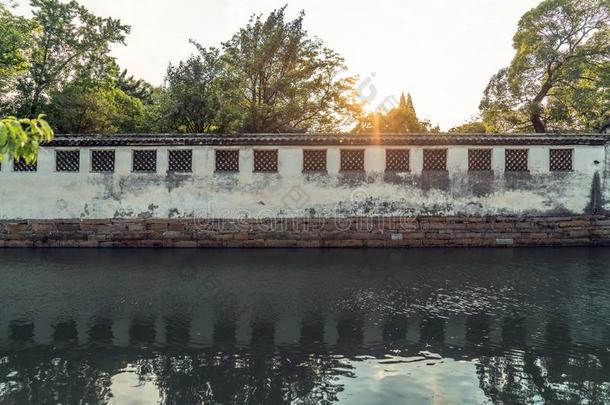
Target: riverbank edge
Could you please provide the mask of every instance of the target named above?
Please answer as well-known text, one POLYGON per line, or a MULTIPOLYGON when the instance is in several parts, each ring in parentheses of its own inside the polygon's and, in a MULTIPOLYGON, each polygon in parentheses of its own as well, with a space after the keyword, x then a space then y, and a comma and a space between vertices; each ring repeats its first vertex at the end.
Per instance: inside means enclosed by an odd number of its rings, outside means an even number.
POLYGON ((580 246, 610 246, 610 215, 581 215, 577 216, 534 216, 434 217, 430 216, 412 217, 295 218, 251 219, 147 219, 11 220, 0 220, 0 247, 47 248, 116 248, 120 247, 165 248, 332 248, 471 247, 580 246))

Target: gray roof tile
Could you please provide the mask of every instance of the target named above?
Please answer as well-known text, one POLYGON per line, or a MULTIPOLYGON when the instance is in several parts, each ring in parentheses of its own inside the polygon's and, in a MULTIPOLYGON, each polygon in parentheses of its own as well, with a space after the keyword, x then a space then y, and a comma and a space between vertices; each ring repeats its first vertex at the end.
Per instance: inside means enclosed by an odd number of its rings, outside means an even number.
POLYGON ((610 142, 610 136, 601 134, 522 134, 516 135, 464 134, 393 134, 371 135, 349 134, 241 134, 237 135, 209 134, 132 134, 102 135, 60 135, 55 136, 54 140, 45 146, 54 147, 102 147, 125 146, 190 146, 194 145, 223 146, 275 145, 282 146, 324 146, 409 145, 417 146, 454 145, 603 145, 610 142))

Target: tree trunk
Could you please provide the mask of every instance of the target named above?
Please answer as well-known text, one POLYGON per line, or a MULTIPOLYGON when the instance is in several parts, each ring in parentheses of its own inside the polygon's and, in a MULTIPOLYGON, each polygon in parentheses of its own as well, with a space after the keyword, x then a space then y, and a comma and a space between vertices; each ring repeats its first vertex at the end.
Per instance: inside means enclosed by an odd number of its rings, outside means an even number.
POLYGON ((548 78, 542 86, 539 92, 533 100, 530 106, 530 119, 536 133, 546 133, 546 126, 544 122, 541 117, 541 113, 542 109, 541 104, 543 100, 547 97, 548 93, 553 87, 553 74, 552 65, 549 65, 548 70, 548 78))
POLYGON ((40 91, 37 89, 34 94, 32 100, 30 107, 29 117, 32 118, 36 118, 38 110, 38 105, 40 101, 40 91))
POLYGON ((534 112, 536 113, 532 113, 530 119, 536 133, 546 133, 546 126, 541 117, 539 112, 534 112))

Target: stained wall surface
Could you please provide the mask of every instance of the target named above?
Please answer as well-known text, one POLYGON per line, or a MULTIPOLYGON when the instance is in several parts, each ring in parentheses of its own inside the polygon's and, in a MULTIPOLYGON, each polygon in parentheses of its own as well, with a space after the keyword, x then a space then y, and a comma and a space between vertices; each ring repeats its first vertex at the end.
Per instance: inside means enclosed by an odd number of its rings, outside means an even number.
POLYGON ((260 145, 169 145, 159 142, 153 145, 85 146, 52 145, 42 148, 35 172, 16 172, 10 159, 5 158, 0 170, 0 220, 25 219, 187 218, 304 218, 378 217, 482 215, 575 215, 595 213, 608 209, 608 147, 604 144, 547 145, 541 137, 540 144, 520 145, 498 144, 422 145, 392 145, 389 141, 382 145, 275 145, 267 143, 260 145), (115 168, 113 173, 91 173, 91 153, 95 150, 115 150, 115 168), (176 173, 168 170, 168 154, 169 150, 192 150, 192 173, 176 173), (303 150, 324 150, 327 157, 326 173, 303 173, 303 150), (254 173, 254 153, 259 150, 278 150, 278 172, 254 173), (155 150, 157 155, 156 170, 151 173, 134 173, 133 169, 133 150, 155 150), (239 150, 239 173, 216 172, 217 149, 239 150), (386 152, 393 149, 408 149, 409 170, 400 172, 386 171, 386 152), (473 149, 492 149, 491 171, 469 171, 469 151, 473 149), (64 150, 81 151, 78 172, 57 172, 56 153, 64 150), (345 150, 364 150, 364 172, 341 171, 341 153, 345 150), (527 171, 506 172, 506 149, 528 149, 527 171), (568 149, 572 151, 572 171, 552 171, 550 165, 551 150, 568 149), (446 170, 424 170, 424 150, 446 149, 446 170))

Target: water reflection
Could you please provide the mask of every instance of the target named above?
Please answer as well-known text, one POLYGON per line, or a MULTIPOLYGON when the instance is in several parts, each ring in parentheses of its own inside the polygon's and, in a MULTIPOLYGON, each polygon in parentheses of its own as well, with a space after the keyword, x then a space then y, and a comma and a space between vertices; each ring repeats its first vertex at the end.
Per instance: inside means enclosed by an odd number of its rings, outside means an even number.
POLYGON ((529 250, 321 251, 2 251, 0 277, 0 403, 165 403, 169 404, 400 403, 467 402, 518 403, 609 403, 610 397, 610 287, 607 265, 610 251, 602 249, 529 250))
POLYGON ((111 345, 113 341, 114 335, 112 329, 112 319, 108 317, 94 317, 92 320, 92 324, 89 330, 88 335, 88 339, 90 343, 94 345, 96 344, 102 347, 107 347, 111 345))

